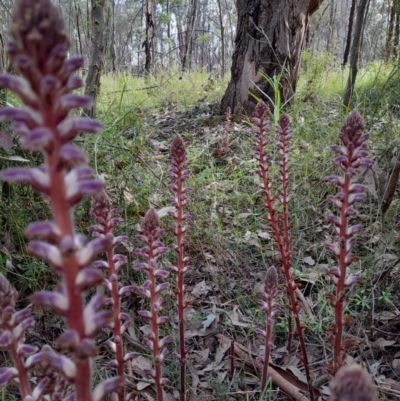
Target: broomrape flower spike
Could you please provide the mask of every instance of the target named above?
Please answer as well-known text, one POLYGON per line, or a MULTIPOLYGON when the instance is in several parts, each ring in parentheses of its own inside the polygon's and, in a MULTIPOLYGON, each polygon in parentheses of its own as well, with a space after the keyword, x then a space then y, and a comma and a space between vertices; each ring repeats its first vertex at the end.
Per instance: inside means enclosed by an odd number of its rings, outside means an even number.
POLYGON ((358 365, 354 364, 354 365, 343 367, 339 370, 331 382, 329 386, 331 390, 331 395, 328 401, 378 401, 377 389, 367 371, 358 365))
MULTIPOLYGON (((111 291, 111 298, 109 303, 112 305, 112 310, 113 316, 111 326, 113 333, 113 337, 108 342, 109 347, 116 354, 116 359, 110 362, 109 367, 116 368, 118 377, 122 383, 131 384, 125 377, 125 364, 132 359, 137 357, 138 353, 132 352, 124 355, 123 334, 130 325, 129 315, 121 312, 121 298, 123 294, 128 294, 133 290, 133 286, 129 285, 119 288, 119 277, 120 269, 126 262, 126 256, 114 253, 115 247, 123 241, 127 240, 127 236, 122 236, 114 237, 114 228, 123 220, 115 216, 118 214, 116 209, 111 208, 111 203, 105 191, 101 190, 92 197, 91 213, 97 225, 92 226, 93 236, 97 238, 111 238, 106 249, 107 261, 98 264, 107 271, 108 276, 105 282, 106 287, 111 291)), ((118 401, 125 401, 125 386, 119 386, 117 390, 118 401)), ((99 393, 102 387, 98 388, 99 393)), ((91 269, 92 272, 97 270, 91 269)))
POLYGON ((160 228, 160 220, 156 211, 152 208, 146 213, 141 226, 142 234, 136 238, 145 244, 144 248, 137 249, 136 253, 140 255, 146 259, 145 267, 139 263, 139 269, 144 269, 148 276, 148 280, 138 288, 140 292, 149 299, 150 305, 150 311, 139 311, 140 315, 150 320, 151 332, 144 340, 145 344, 149 347, 153 354, 154 368, 146 371, 148 375, 154 378, 157 396, 157 401, 163 401, 163 394, 162 387, 168 383, 168 380, 162 377, 162 363, 167 353, 166 344, 170 340, 169 336, 160 339, 159 326, 168 320, 168 317, 158 315, 162 307, 162 300, 160 293, 168 288, 168 283, 163 283, 157 286, 157 277, 165 277, 166 275, 156 275, 158 258, 168 250, 159 239, 163 232, 160 228))
POLYGON ((176 222, 174 232, 176 239, 175 249, 177 254, 177 264, 176 268, 177 282, 177 286, 176 290, 178 311, 179 333, 179 346, 180 352, 177 354, 180 362, 180 400, 185 401, 186 385, 186 353, 184 331, 185 333, 185 323, 184 310, 185 306, 184 295, 184 274, 187 270, 185 263, 189 259, 184 257, 184 247, 185 241, 184 234, 189 228, 183 224, 191 217, 184 213, 184 205, 188 203, 188 199, 185 194, 192 189, 184 186, 184 182, 189 178, 189 172, 186 168, 188 164, 186 157, 186 150, 183 140, 180 135, 176 135, 172 143, 170 152, 171 160, 170 162, 171 166, 169 173, 174 182, 169 186, 173 194, 171 201, 176 210, 170 214, 176 222))
POLYGON ((354 203, 366 197, 365 191, 367 187, 353 182, 359 167, 372 164, 371 160, 367 158, 368 154, 366 148, 369 135, 364 132, 365 128, 363 120, 357 111, 352 111, 345 121, 339 136, 343 145, 335 145, 331 147, 338 155, 333 159, 332 163, 343 171, 343 176, 330 176, 325 179, 338 187, 336 195, 327 197, 336 207, 339 211, 339 215, 331 215, 331 220, 339 237, 338 243, 326 243, 326 248, 333 254, 338 261, 338 266, 331 269, 329 273, 336 290, 336 294, 329 294, 328 298, 335 314, 335 320, 331 330, 330 340, 334 348, 334 356, 328 367, 331 374, 335 374, 344 363, 346 343, 342 342, 343 320, 343 313, 346 301, 346 288, 357 282, 358 278, 354 276, 346 276, 346 270, 353 260, 351 250, 354 240, 353 235, 362 229, 361 225, 349 226, 349 219, 355 214, 354 203))
MULTIPOLYGON (((97 254, 105 250, 109 245, 111 239, 106 236, 87 243, 83 236, 76 233, 70 209, 80 201, 84 195, 90 195, 102 188, 103 184, 92 179, 92 171, 86 164, 86 158, 82 151, 68 143, 82 131, 96 133, 102 126, 98 121, 69 117, 68 113, 75 108, 88 106, 92 101, 88 97, 72 94, 71 91, 82 86, 82 80, 71 75, 83 65, 83 59, 79 57, 67 59, 69 43, 58 8, 49 0, 17 0, 14 7, 10 41, 7 49, 13 63, 20 70, 21 78, 5 75, 0 76, 0 85, 9 89, 19 96, 24 106, 20 108, 4 108, 0 110, 0 120, 13 121, 14 130, 24 148, 42 153, 45 164, 36 168, 12 168, 1 173, 1 178, 9 182, 26 182, 49 199, 55 222, 40 222, 29 226, 27 233, 30 239, 42 239, 31 242, 28 249, 49 263, 52 268, 61 273, 62 281, 54 293, 44 292, 32 295, 32 302, 52 308, 54 312, 66 317, 67 329, 59 340, 59 346, 72 353, 73 359, 67 364, 64 357, 56 353, 42 352, 32 355, 29 363, 15 358, 15 349, 11 349, 17 372, 23 399, 37 399, 42 392, 43 381, 36 389, 31 390, 26 371, 34 363, 47 362, 74 387, 74 393, 69 395, 80 401, 92 401, 91 374, 91 359, 97 352, 94 342, 95 335, 109 319, 109 312, 102 310, 103 300, 99 298, 93 299, 85 308, 83 291, 98 283, 100 275, 87 269, 97 254)), ((17 329, 18 337, 10 337, 11 347, 16 347, 27 325, 27 321, 17 329)), ((57 399, 59 391, 53 390, 52 399, 57 399)), ((106 385, 108 391, 113 391, 112 385, 106 385)), ((3 339, 7 343, 7 333, 3 339)), ((8 377, 14 372, 9 370, 8 377)), ((114 381, 114 388, 119 383, 114 381)))
POLYGON ((9 351, 14 361, 14 367, 10 368, 0 368, 0 385, 2 386, 14 381, 18 380, 23 398, 28 397, 31 393, 28 372, 29 368, 25 364, 26 357, 36 353, 37 349, 24 343, 25 335, 26 330, 33 325, 34 321, 30 315, 30 311, 26 308, 19 311, 15 311, 15 305, 17 293, 5 277, 4 275, 0 274, 0 349, 9 351))
MULTIPOLYGON (((278 160, 279 172, 278 180, 281 184, 281 188, 279 192, 278 200, 282 207, 282 213, 277 213, 275 206, 275 201, 278 197, 272 193, 273 183, 270 178, 269 173, 269 162, 270 158, 266 150, 266 146, 271 144, 269 137, 271 122, 268 117, 269 113, 268 106, 261 100, 257 105, 252 121, 253 126, 252 131, 256 134, 254 159, 256 159, 257 172, 261 179, 260 188, 263 190, 265 205, 269 213, 267 218, 271 225, 274 235, 275 243, 279 252, 281 269, 285 278, 285 286, 287 297, 289 301, 288 308, 294 319, 302 353, 302 358, 306 376, 311 401, 314 401, 314 395, 310 372, 307 352, 303 330, 299 314, 301 307, 296 298, 295 291, 297 286, 294 280, 294 276, 291 259, 292 255, 290 248, 290 230, 288 205, 290 198, 288 193, 289 173, 290 168, 289 163, 289 156, 291 151, 290 142, 292 136, 292 132, 290 128, 291 120, 286 114, 282 114, 278 122, 277 130, 278 136, 277 140, 279 161, 278 160)), ((291 315, 288 320, 288 328, 289 332, 288 345, 289 350, 291 349, 292 323, 291 325, 291 315)))

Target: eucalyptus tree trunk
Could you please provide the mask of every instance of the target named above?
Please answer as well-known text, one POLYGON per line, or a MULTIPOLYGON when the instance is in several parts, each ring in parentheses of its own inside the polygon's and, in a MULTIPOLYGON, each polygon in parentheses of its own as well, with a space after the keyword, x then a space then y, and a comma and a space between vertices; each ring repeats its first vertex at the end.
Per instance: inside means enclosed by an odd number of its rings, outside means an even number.
POLYGON ((115 36, 115 0, 111 0, 111 15, 110 46, 110 50, 111 68, 113 73, 115 73, 117 69, 116 60, 115 36))
POLYGON ((396 0, 393 0, 393 2, 390 8, 389 23, 389 24, 386 41, 385 50, 385 63, 389 62, 392 51, 393 34, 394 24, 396 13, 396 5, 395 7, 396 0))
POLYGON ((223 17, 221 4, 221 0, 218 0, 217 3, 218 3, 219 13, 219 17, 221 36, 221 75, 223 79, 225 72, 225 39, 224 30, 223 17))
POLYGON ((356 0, 352 0, 349 17, 349 21, 347 35, 346 43, 344 53, 343 61, 342 65, 343 67, 347 64, 350 51, 350 49, 352 34, 354 19, 355 10, 356 6, 356 0))
POLYGON ((367 7, 369 0, 360 0, 357 10, 357 14, 354 35, 351 53, 350 70, 343 101, 343 106, 348 107, 351 100, 358 71, 358 61, 360 54, 360 47, 362 36, 365 19, 366 15, 367 7))
POLYGON ((395 0, 395 22, 394 35, 393 50, 392 50, 394 58, 397 58, 398 52, 399 41, 400 29, 400 2, 399 0, 395 0))
POLYGON ((198 4, 198 0, 193 0, 192 3, 192 7, 190 15, 189 15, 187 27, 185 45, 185 50, 183 55, 182 64, 182 70, 185 70, 189 61, 192 51, 192 42, 195 26, 197 14, 198 4))
POLYGON ((154 28, 153 13, 152 15, 153 9, 153 4, 152 0, 146 0, 145 25, 146 34, 144 43, 145 55, 145 71, 146 75, 150 74, 152 63, 152 52, 154 33, 154 28))
POLYGON ((337 3, 333 0, 332 0, 330 6, 329 26, 329 32, 326 47, 326 52, 330 52, 331 50, 333 40, 334 36, 335 25, 334 23, 337 5, 337 3))
POLYGON ((82 58, 83 56, 82 41, 81 37, 80 20, 80 16, 81 12, 80 7, 78 8, 76 0, 75 2, 74 0, 75 18, 75 24, 77 33, 76 36, 77 45, 76 43, 77 53, 79 48, 79 53, 82 58))
POLYGON ((304 49, 311 15, 318 9, 323 0, 237 0, 236 4, 238 15, 237 32, 231 70, 231 80, 221 101, 221 110, 225 111, 229 106, 236 114, 243 109, 247 112, 252 112, 254 105, 253 97, 249 96, 250 91, 270 104, 268 97, 274 99, 273 90, 261 75, 269 77, 280 76, 281 96, 283 102, 290 100, 296 89, 298 79, 302 53, 304 49))
POLYGON ((91 96, 93 99, 93 103, 91 107, 87 109, 84 109, 84 113, 91 118, 94 118, 96 113, 96 103, 97 97, 100 91, 100 81, 103 65, 104 41, 105 22, 104 17, 104 13, 107 0, 92 0, 91 19, 91 54, 85 88, 85 94, 91 96))

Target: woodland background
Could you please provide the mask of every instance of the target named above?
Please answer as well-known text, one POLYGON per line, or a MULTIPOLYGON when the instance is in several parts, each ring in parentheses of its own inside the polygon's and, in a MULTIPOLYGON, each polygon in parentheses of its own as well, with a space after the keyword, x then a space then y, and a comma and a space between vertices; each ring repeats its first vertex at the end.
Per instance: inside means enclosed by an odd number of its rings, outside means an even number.
MULTIPOLYGON (((233 338, 255 357, 260 354, 263 342, 253 330, 264 325, 264 317, 258 304, 258 294, 267 267, 276 261, 277 255, 274 249, 252 160, 253 135, 246 121, 250 112, 247 108, 234 110, 230 132, 224 133, 226 105, 223 100, 235 67, 235 45, 239 39, 241 1, 217 0, 96 0, 90 1, 57 1, 71 39, 71 55, 78 54, 85 58, 85 67, 80 73, 86 83, 85 92, 96 99, 96 106, 83 112, 102 121, 106 128, 99 136, 77 139, 90 155, 91 164, 97 175, 106 181, 109 194, 124 221, 120 230, 132 239, 118 250, 135 263, 137 225, 149 206, 156 207, 166 231, 165 244, 172 242, 167 170, 170 144, 175 134, 180 132, 187 145, 192 174, 188 185, 193 188, 188 211, 194 216, 187 237, 187 251, 192 258, 192 268, 185 277, 189 307, 187 311, 187 340, 189 344, 191 385, 203 399, 226 400, 258 399, 258 380, 251 362, 238 367, 234 378, 229 378, 229 339, 233 338)), ((354 253, 359 257, 350 268, 363 279, 349 294, 347 313, 356 321, 346 334, 358 343, 348 359, 364 363, 380 388, 381 399, 396 399, 400 394, 400 314, 399 201, 395 191, 400 169, 399 70, 400 0, 316 0, 316 8, 308 12, 299 56, 299 76, 290 82, 290 65, 276 60, 273 72, 267 71, 253 87, 255 95, 266 99, 275 120, 284 111, 292 116, 294 133, 294 151, 292 157, 292 243, 297 282, 301 285, 308 307, 301 317, 308 326, 307 341, 311 357, 312 374, 322 395, 327 395, 326 363, 332 351, 325 339, 325 329, 332 320, 332 313, 325 296, 332 289, 324 271, 335 263, 323 246, 333 235, 326 196, 335 190, 323 179, 334 172, 330 145, 338 142, 337 135, 350 108, 358 108, 372 137, 368 146, 374 166, 361 172, 359 181, 368 186, 368 198, 358 208, 357 220, 366 227, 357 237, 354 253)), ((0 269, 18 289, 22 300, 34 291, 52 287, 56 279, 44 263, 27 254, 22 229, 32 221, 50 219, 47 203, 27 186, 13 186, 3 183, 1 189, 0 226, 0 269)), ((142 300, 135 292, 123 306, 135 322, 127 334, 128 346, 141 352, 141 357, 133 363, 133 374, 140 378, 150 358, 141 340, 146 331, 146 321, 136 316, 142 300)), ((0 139, 0 170, 11 166, 40 164, 40 156, 21 149, 4 123, 0 139)), ((304 379, 301 360, 285 351, 286 323, 284 318, 275 323, 274 365, 287 371, 293 382, 304 379)), ((29 340, 38 344, 54 341, 61 333, 62 323, 42 310, 35 310, 36 325, 29 340)), ((13 2, 0 0, 2 70, 14 72, 5 52, 13 2)), ((76 226, 89 237, 90 203, 87 199, 76 210, 76 226)), ((292 1, 287 23, 303 21, 299 11, 306 0, 292 1)), ((176 384, 178 363, 169 355, 166 365, 167 376, 176 384)), ((143 282, 139 272, 125 268, 124 283, 143 282)), ((150 400, 155 392, 144 379, 138 395, 150 400)), ((1 89, 1 103, 17 105, 18 99, 1 89)), ((102 359, 107 352, 101 342, 98 375, 106 375, 102 359)), ((278 16, 287 0, 278 0, 270 10, 278 16)), ((258 35, 268 44, 267 27, 257 26, 258 35)), ((15 399, 13 389, 3 389, 5 399, 15 399)), ((166 301, 166 308, 173 322, 173 301, 166 301)), ((285 399, 280 390, 274 388, 270 396, 285 399)), ((173 262, 174 252, 166 254, 166 264, 173 262)), ((259 0, 245 2, 257 9, 259 0)))

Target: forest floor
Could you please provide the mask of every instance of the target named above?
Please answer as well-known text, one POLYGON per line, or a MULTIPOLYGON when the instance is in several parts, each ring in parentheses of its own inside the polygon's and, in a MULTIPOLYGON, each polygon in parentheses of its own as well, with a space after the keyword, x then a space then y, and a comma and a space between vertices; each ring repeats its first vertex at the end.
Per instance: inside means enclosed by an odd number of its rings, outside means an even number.
MULTIPOLYGON (((107 97, 103 97, 99 117, 107 128, 98 136, 79 139, 80 144, 89 152, 95 173, 106 181, 108 192, 123 221, 118 234, 128 235, 131 239, 117 251, 128 256, 129 262, 124 269, 123 283, 142 284, 144 276, 130 267, 138 258, 133 250, 140 244, 135 239, 141 218, 151 205, 159 212, 165 233, 163 240, 169 247, 175 242, 170 230, 173 224, 167 213, 170 209, 168 183, 169 146, 178 132, 186 143, 191 174, 188 184, 192 189, 187 210, 192 216, 185 250, 191 258, 189 271, 185 274, 186 296, 189 305, 186 310, 186 342, 188 349, 188 380, 190 393, 197 394, 197 400, 262 400, 259 389, 260 363, 256 358, 263 355, 263 339, 255 333, 256 327, 265 327, 265 317, 257 301, 267 267, 278 262, 272 231, 268 223, 252 157, 254 136, 244 118, 231 123, 226 153, 218 150, 224 138, 225 117, 220 115, 217 101, 220 91, 204 89, 205 80, 198 86, 195 82, 187 89, 198 88, 197 96, 183 104, 163 102, 154 108, 115 104, 107 97), (232 357, 235 370, 231 372, 232 357)), ((347 363, 356 362, 365 365, 379 387, 381 400, 399 399, 400 391, 400 265, 399 203, 396 197, 383 221, 379 215, 380 197, 377 179, 391 159, 391 151, 398 148, 398 120, 393 109, 374 108, 371 101, 357 104, 372 137, 369 146, 374 165, 360 173, 358 182, 366 184, 369 192, 366 200, 358 204, 354 222, 361 222, 365 228, 357 236, 353 251, 357 258, 350 267, 351 273, 359 275, 362 281, 349 290, 346 314, 353 318, 353 324, 346 328, 345 338, 355 340, 355 347, 347 356, 347 363)), ((334 230, 328 218, 332 208, 325 198, 336 190, 323 179, 336 172, 329 162, 334 157, 329 146, 338 143, 338 133, 346 115, 336 97, 325 99, 315 87, 312 92, 300 90, 292 105, 284 110, 293 118, 293 136, 291 206, 293 266, 306 305, 301 312, 301 319, 307 327, 306 339, 311 371, 317 395, 327 400, 329 392, 326 367, 333 354, 325 335, 327 326, 332 322, 333 313, 325 296, 334 290, 326 271, 336 263, 324 247, 325 242, 335 237, 334 230)), ((31 220, 49 218, 47 205, 26 187, 15 187, 12 204, 5 205, 4 212, 9 218, 11 238, 4 238, 0 252, 0 266, 6 266, 7 275, 23 295, 29 295, 32 291, 51 287, 56 280, 44 264, 26 255, 21 231, 31 220)), ((151 356, 141 340, 148 331, 148 322, 136 315, 145 302, 136 290, 131 296, 125 298, 122 308, 132 316, 133 323, 126 335, 126 350, 140 352, 140 357, 133 361, 131 374, 135 379, 137 400, 153 400, 155 392, 142 370, 151 365, 151 356)), ((271 366, 294 386, 306 391, 304 372, 296 336, 290 353, 286 348, 287 332, 287 314, 281 298, 282 314, 274 323, 274 344, 271 366)), ((170 316, 171 324, 162 327, 172 338, 164 367, 165 375, 172 383, 166 399, 178 399, 179 364, 172 352, 177 349, 177 327, 173 291, 165 297, 164 311, 170 316)), ((36 327, 29 333, 34 344, 53 343, 63 330, 63 323, 50 317, 47 311, 35 310, 36 327)), ((104 344, 110 334, 105 328, 98 342, 100 353, 96 361, 96 374, 103 377, 109 375, 105 367, 110 355, 104 344)), ((91 224, 90 203, 87 199, 76 210, 76 229, 90 236, 87 227, 91 224)), ((272 385, 264 399, 289 400, 279 387, 272 385)), ((175 263, 175 254, 171 249, 162 260, 164 267, 175 263)), ((16 155, 32 162, 32 155, 17 150, 16 155)), ((271 172, 276 174, 276 166, 272 161, 271 172)))

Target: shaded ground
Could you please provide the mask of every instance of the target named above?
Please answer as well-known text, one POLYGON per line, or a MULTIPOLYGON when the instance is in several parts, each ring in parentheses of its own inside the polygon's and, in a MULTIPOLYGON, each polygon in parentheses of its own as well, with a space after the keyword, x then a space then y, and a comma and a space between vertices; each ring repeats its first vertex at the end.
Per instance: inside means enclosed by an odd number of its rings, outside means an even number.
MULTIPOLYGON (((213 104, 201 104, 184 112, 169 110, 150 116, 144 121, 140 133, 127 126, 117 132, 107 132, 94 143, 86 140, 83 145, 89 149, 98 172, 106 178, 110 195, 125 220, 120 232, 129 234, 132 240, 120 251, 129 257, 130 262, 126 269, 125 282, 141 284, 143 277, 129 267, 137 258, 134 253, 136 225, 150 204, 158 210, 169 207, 167 169, 169 146, 175 134, 180 132, 187 145, 192 174, 189 184, 193 189, 188 210, 192 216, 191 229, 187 236, 187 253, 192 257, 191 268, 185 277, 187 299, 190 305, 187 309, 188 383, 200 400, 259 400, 259 364, 257 357, 263 355, 263 340, 254 331, 256 327, 264 327, 264 317, 258 304, 258 295, 267 267, 278 262, 257 181, 252 160, 252 135, 247 124, 232 123, 228 139, 228 152, 217 152, 224 137, 224 117, 213 116, 218 107, 213 104), (232 357, 235 369, 231 372, 232 357)), ((326 299, 332 287, 325 273, 335 262, 324 249, 324 242, 335 235, 327 219, 330 207, 325 197, 334 190, 322 180, 332 170, 327 162, 331 156, 326 141, 335 139, 341 116, 328 112, 318 127, 301 125, 301 114, 292 109, 294 117, 293 190, 294 200, 291 207, 293 261, 307 308, 303 308, 301 318, 308 327, 306 331, 311 370, 316 389, 325 400, 328 395, 326 365, 332 354, 332 347, 325 341, 325 329, 332 320, 332 313, 326 299), (322 127, 333 132, 328 139, 312 142, 312 134, 322 127)), ((356 347, 348 356, 348 362, 364 363, 381 390, 381 399, 396 399, 400 394, 400 360, 399 261, 398 207, 395 201, 384 223, 378 217, 379 198, 375 196, 374 172, 364 171, 359 178, 370 190, 368 200, 359 205, 356 219, 366 227, 358 236, 354 250, 359 259, 351 266, 351 271, 362 276, 361 284, 350 290, 347 314, 353 317, 355 323, 346 328, 345 338, 354 339, 356 347)), ((125 299, 123 307, 133 317, 134 325, 127 331, 127 350, 137 350, 143 354, 133 364, 131 373, 137 383, 137 400, 154 400, 154 390, 142 371, 152 363, 147 350, 142 344, 142 338, 148 329, 146 320, 137 317, 136 312, 144 306, 141 296, 136 292, 125 299)), ((293 385, 304 390, 304 372, 296 339, 290 352, 286 351, 287 328, 284 304, 282 299, 282 314, 274 326, 274 341, 277 347, 272 354, 272 366, 293 385)), ((30 334, 29 342, 36 344, 52 343, 62 331, 63 323, 49 317, 47 311, 34 310, 37 324, 30 334)), ((23 254, 23 239, 12 251, 2 248, 3 260, 11 260, 14 267, 11 277, 16 286, 25 265, 34 263, 23 254)), ((176 398, 178 385, 178 363, 172 352, 165 362, 165 374, 173 382, 168 396, 176 398)), ((97 374, 107 376, 105 367, 110 353, 103 344, 111 333, 105 329, 99 339, 100 354, 97 360, 97 374)), ((171 353, 177 340, 173 296, 172 292, 165 298, 165 309, 170 316, 173 330, 164 325, 166 333, 172 336, 171 353)), ((87 202, 77 210, 77 225, 83 232, 90 221, 87 202)), ((174 241, 169 229, 173 225, 168 216, 161 219, 166 230, 164 241, 169 247, 174 241)), ((50 287, 56 277, 40 270, 39 288, 50 287)), ((268 399, 287 400, 282 390, 273 386, 268 399)), ((174 254, 171 250, 162 262, 167 266, 174 262, 174 254)), ((24 198, 18 191, 20 209, 28 197, 24 198)), ((23 293, 28 294, 32 291, 24 284, 23 293)), ((373 155, 377 154, 377 145, 373 145, 373 155)), ((47 206, 40 203, 32 208, 47 206)))

